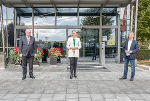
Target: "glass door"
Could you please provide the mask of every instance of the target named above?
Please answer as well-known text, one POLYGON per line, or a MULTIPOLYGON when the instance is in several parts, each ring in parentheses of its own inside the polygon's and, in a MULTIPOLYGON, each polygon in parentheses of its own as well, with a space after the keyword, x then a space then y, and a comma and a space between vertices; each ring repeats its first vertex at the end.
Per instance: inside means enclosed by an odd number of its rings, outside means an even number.
MULTIPOLYGON (((80 38, 82 47, 80 50, 80 56, 78 60, 79 63, 99 63, 99 29, 74 29, 76 30, 78 34, 77 36, 80 38)), ((73 29, 68 29, 68 37, 70 37, 73 29)))

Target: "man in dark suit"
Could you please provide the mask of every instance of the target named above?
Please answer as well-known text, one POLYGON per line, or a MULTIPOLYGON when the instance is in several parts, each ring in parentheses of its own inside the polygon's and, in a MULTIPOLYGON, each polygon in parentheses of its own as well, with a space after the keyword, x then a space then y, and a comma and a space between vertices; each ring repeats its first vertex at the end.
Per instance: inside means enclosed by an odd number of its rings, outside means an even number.
POLYGON ((19 43, 19 53, 22 58, 22 63, 23 75, 22 80, 26 79, 27 71, 27 59, 29 59, 29 72, 30 78, 35 79, 35 77, 33 75, 33 64, 34 56, 36 56, 36 47, 35 38, 31 36, 31 32, 28 28, 25 32, 25 36, 21 37, 19 43))
POLYGON ((129 61, 131 64, 131 76, 130 81, 133 81, 134 80, 135 70, 135 66, 136 52, 138 52, 139 48, 138 46, 138 42, 135 40, 133 40, 134 34, 133 32, 129 32, 128 37, 128 39, 129 40, 125 41, 123 48, 124 54, 124 74, 120 79, 120 80, 127 79, 128 67, 129 61))

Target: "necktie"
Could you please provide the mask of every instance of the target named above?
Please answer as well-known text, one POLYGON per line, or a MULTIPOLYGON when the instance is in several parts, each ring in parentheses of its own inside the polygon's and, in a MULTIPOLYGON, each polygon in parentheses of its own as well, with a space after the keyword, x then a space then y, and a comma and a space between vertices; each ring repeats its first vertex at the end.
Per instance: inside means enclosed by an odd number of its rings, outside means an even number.
POLYGON ((28 45, 30 41, 29 36, 28 35, 27 37, 28 45))

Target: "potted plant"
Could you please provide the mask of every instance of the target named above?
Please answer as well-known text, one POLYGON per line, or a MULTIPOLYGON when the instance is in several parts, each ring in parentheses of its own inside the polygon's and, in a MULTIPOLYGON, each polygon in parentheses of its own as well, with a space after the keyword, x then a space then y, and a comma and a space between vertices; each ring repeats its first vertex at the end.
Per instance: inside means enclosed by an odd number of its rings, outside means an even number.
POLYGON ((40 62, 43 52, 40 48, 37 48, 37 54, 34 58, 34 59, 33 63, 36 64, 40 65, 40 62))
MULTIPOLYGON (((19 48, 17 47, 12 50, 10 50, 9 59, 9 63, 17 65, 21 65, 22 57, 20 57, 19 50, 19 48)), ((39 62, 42 56, 42 52, 40 48, 37 48, 37 54, 35 58, 34 56, 34 62, 32 63, 37 64, 39 65, 39 62)))
POLYGON ((12 64, 18 65, 22 63, 21 62, 22 59, 19 54, 19 48, 17 47, 15 48, 14 49, 10 51, 9 62, 12 64))
POLYGON ((58 56, 62 56, 60 48, 57 48, 53 47, 48 50, 48 54, 50 57, 50 64, 55 65, 57 64, 57 58, 58 56))
POLYGON ((48 51, 48 49, 47 48, 43 48, 42 51, 42 55, 43 53, 42 58, 42 63, 47 63, 48 51))

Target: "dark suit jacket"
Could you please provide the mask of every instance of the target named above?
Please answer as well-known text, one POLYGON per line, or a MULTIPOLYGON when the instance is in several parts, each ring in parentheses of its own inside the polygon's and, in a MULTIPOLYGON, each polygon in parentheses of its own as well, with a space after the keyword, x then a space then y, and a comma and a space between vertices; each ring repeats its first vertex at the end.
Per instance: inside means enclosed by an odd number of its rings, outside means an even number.
MULTIPOLYGON (((132 52, 130 55, 130 59, 136 59, 136 51, 137 53, 139 49, 138 42, 136 40, 132 40, 131 46, 130 49, 132 52)), ((128 50, 128 40, 126 40, 123 46, 124 56, 125 59, 126 57, 125 49, 126 50, 128 50)))
POLYGON ((28 44, 26 36, 24 36, 20 38, 19 45, 19 54, 23 54, 23 56, 27 56, 28 52, 29 52, 31 56, 35 56, 33 55, 36 54, 36 47, 35 38, 31 36, 30 37, 30 41, 28 46, 28 44))

